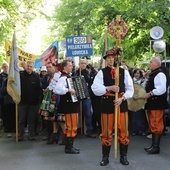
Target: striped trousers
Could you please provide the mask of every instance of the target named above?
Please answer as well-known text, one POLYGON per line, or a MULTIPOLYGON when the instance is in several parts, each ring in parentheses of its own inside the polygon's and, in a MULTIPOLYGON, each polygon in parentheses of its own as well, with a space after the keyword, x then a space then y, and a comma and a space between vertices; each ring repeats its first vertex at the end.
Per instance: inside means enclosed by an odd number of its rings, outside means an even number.
MULTIPOLYGON (((115 118, 113 113, 102 113, 101 116, 101 121, 102 133, 100 135, 102 144, 107 146, 111 146, 112 136, 113 131, 114 133, 114 126, 115 118)), ((128 128, 128 112, 120 112, 118 115, 118 139, 120 143, 124 145, 128 145, 129 143, 129 138, 128 140, 129 135, 128 128)))
POLYGON ((77 131, 78 117, 78 113, 66 113, 65 116, 65 120, 66 130, 65 135, 66 133, 66 137, 71 138, 69 137, 73 138, 77 135, 77 131))
POLYGON ((162 134, 164 127, 163 120, 164 110, 147 110, 148 119, 151 132, 157 134, 162 134))

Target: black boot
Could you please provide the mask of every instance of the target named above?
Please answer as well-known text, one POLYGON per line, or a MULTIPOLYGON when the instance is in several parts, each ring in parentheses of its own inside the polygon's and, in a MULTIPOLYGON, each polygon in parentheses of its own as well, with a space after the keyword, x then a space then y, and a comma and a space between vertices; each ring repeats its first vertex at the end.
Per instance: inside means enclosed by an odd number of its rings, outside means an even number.
POLYGON ((72 146, 75 150, 80 152, 80 149, 79 148, 75 148, 73 145, 74 141, 74 138, 72 138, 72 146))
MULTIPOLYGON (((64 135, 62 141, 59 145, 66 145, 67 141, 66 143, 66 135, 64 135)), ((72 146, 75 150, 80 152, 80 149, 78 148, 74 148, 76 147, 72 146)), ((72 142, 74 143, 74 138, 72 138, 72 142)))
POLYGON ((34 133, 32 131, 30 134, 29 132, 28 139, 28 140, 32 141, 36 140, 34 136, 34 133))
POLYGON ((122 163, 124 165, 129 165, 129 163, 127 159, 127 155, 128 145, 126 145, 120 144, 120 163, 122 163))
POLYGON ((100 163, 101 166, 106 166, 109 162, 109 155, 111 146, 102 145, 102 156, 103 154, 102 161, 100 163))
MULTIPOLYGON (((67 135, 63 134, 62 138, 62 142, 58 145, 66 145, 66 136, 67 135)), ((74 148, 74 145, 73 147, 74 149, 78 151, 80 151, 80 149, 78 148, 74 148)))
POLYGON ((47 144, 51 144, 55 143, 58 144, 58 134, 56 133, 52 133, 51 137, 49 141, 47 141, 47 144))
POLYGON ((66 138, 65 134, 62 134, 62 142, 58 145, 65 145, 66 143, 66 138))
POLYGON ((152 146, 148 149, 146 151, 147 153, 152 154, 159 154, 160 152, 160 147, 159 146, 160 142, 161 134, 157 134, 153 133, 152 136, 152 146))
MULTIPOLYGON (((146 152, 153 147, 153 142, 150 147, 147 147, 143 149, 146 151, 146 152)), ((153 140, 153 133, 152 135, 152 142, 153 140)))
POLYGON ((68 137, 70 138, 66 137, 66 138, 65 142, 66 140, 65 148, 65 153, 74 154, 79 154, 80 153, 79 149, 77 149, 73 147, 74 139, 75 138, 72 138, 68 137))

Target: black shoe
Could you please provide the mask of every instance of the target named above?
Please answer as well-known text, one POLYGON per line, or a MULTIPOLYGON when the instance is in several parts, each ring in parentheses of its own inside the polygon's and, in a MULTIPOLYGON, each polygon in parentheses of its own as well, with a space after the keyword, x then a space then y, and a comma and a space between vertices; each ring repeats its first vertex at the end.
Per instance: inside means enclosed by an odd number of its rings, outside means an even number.
POLYGON ((164 130, 162 133, 163 136, 166 136, 166 132, 164 130))
POLYGON ((145 151, 149 154, 159 154, 160 152, 160 147, 159 146, 160 142, 161 134, 157 134, 153 133, 152 136, 152 146, 145 151))
POLYGON ((75 150, 80 152, 80 149, 79 148, 75 148, 73 145, 73 147, 75 150))
POLYGON ((28 136, 28 140, 33 141, 37 140, 32 136, 28 136))
POLYGON ((80 152, 80 150, 76 149, 73 147, 65 147, 65 153, 70 154, 79 154, 80 152))
POLYGON ((19 141, 23 141, 23 137, 20 137, 19 135, 18 140, 19 141))
POLYGON ((47 144, 51 144, 55 143, 58 144, 58 137, 57 133, 52 133, 50 140, 47 141, 47 144))
POLYGON ((128 145, 120 144, 120 148, 119 146, 120 152, 120 163, 123 165, 129 165, 129 163, 127 159, 127 155, 128 145))
POLYGON ((147 152, 148 152, 148 150, 152 148, 152 146, 148 147, 143 149, 147 152))
POLYGON ((153 146, 145 151, 149 154, 159 154, 160 152, 160 147, 158 146, 153 146))
POLYGON ((109 161, 108 157, 103 157, 101 163, 100 161, 100 166, 106 166, 109 162, 109 161))
POLYGON ((132 136, 136 136, 138 134, 134 132, 131 133, 132 136))
POLYGON ((165 128, 164 131, 167 132, 169 130, 165 128))
POLYGON ((66 144, 65 141, 61 141, 63 142, 59 143, 59 145, 65 145, 66 144))
POLYGON ((123 165, 129 165, 129 163, 126 156, 121 156, 120 159, 120 163, 123 165))
POLYGON ((64 133, 62 136, 62 142, 58 144, 61 145, 65 145, 66 143, 66 137, 64 133))
POLYGON ((42 137, 42 141, 47 141, 48 139, 48 137, 44 137, 43 139, 42 137))
POLYGON ((87 135, 87 137, 96 138, 96 135, 92 132, 94 131, 87 131, 86 137, 87 135))
POLYGON ((65 153, 72 154, 79 154, 80 153, 80 149, 74 148, 73 144, 74 142, 74 138, 70 138, 66 137, 65 142, 66 142, 65 147, 65 153))

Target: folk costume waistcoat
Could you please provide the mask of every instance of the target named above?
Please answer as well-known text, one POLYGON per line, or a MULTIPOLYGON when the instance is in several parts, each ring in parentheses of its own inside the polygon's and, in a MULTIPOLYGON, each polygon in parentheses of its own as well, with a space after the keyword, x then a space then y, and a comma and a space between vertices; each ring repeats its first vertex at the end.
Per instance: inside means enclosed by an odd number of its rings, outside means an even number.
MULTIPOLYGON (((157 96, 158 95, 151 96, 151 97, 147 99, 147 104, 146 102, 145 109, 147 110, 151 110, 166 109, 168 108, 167 96, 166 91, 164 94, 157 96)), ((163 72, 160 68, 154 70, 150 73, 149 77, 148 82, 147 80, 146 86, 145 88, 147 93, 148 93, 154 89, 155 89, 154 83, 154 79, 157 74, 163 72)))
MULTIPOLYGON (((70 92, 68 92, 64 95, 60 95, 60 101, 58 107, 58 111, 56 112, 61 113, 78 113, 79 111, 79 102, 75 102, 73 103, 72 101, 70 92)), ((62 77, 66 76, 64 77, 70 78, 71 76, 64 72, 62 72, 61 77, 62 77)))
MULTIPOLYGON (((114 111, 114 105, 113 101, 115 100, 115 96, 109 96, 103 95, 101 98, 101 112, 104 113, 113 113, 114 111)), ((110 86, 115 84, 115 79, 112 79, 112 76, 110 72, 111 72, 111 68, 109 67, 105 67, 107 68, 102 69, 103 74, 104 86, 110 86)), ((119 69, 119 84, 120 90, 119 95, 122 95, 125 91, 124 76, 125 72, 124 74, 124 69, 120 68, 119 69)), ((128 111, 127 101, 123 101, 121 105, 120 106, 120 112, 124 112, 128 111)), ((114 92, 111 93, 115 94, 114 92)))

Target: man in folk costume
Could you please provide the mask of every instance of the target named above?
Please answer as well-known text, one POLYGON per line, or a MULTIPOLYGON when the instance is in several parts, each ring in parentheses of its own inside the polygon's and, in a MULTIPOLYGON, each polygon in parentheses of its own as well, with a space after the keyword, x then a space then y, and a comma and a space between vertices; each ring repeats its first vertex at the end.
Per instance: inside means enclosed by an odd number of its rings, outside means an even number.
POLYGON ((119 86, 114 85, 115 83, 115 77, 116 71, 114 67, 115 60, 120 56, 121 49, 119 48, 114 48, 112 49, 107 51, 105 56, 103 58, 106 60, 107 66, 98 72, 96 76, 92 85, 92 90, 96 96, 102 96, 101 99, 101 121, 102 131, 100 135, 102 144, 102 153, 103 155, 102 160, 100 163, 101 166, 106 166, 109 162, 109 156, 111 145, 113 129, 114 129, 114 113, 115 107, 118 107, 118 137, 120 145, 120 162, 124 165, 128 165, 129 163, 127 159, 127 153, 129 141, 128 136, 129 136, 128 127, 128 108, 126 99, 130 98, 132 97, 134 92, 133 83, 128 71, 124 69, 120 68, 119 69, 119 86), (119 93, 118 97, 119 96, 117 101, 115 101, 115 93, 119 93))
POLYGON ((47 70, 47 74, 44 77, 42 81, 42 87, 44 94, 42 101, 42 104, 41 104, 39 113, 43 116, 43 128, 46 128, 47 130, 47 138, 42 139, 45 140, 47 140, 47 144, 51 144, 51 140, 56 139, 56 144, 58 140, 58 137, 54 135, 53 134, 53 123, 52 119, 54 118, 53 114, 50 114, 49 112, 49 108, 51 101, 52 103, 55 102, 51 100, 52 94, 52 92, 48 90, 48 87, 53 78, 55 71, 53 64, 50 61, 49 64, 48 62, 46 66, 47 70))
POLYGON ((167 95, 166 91, 167 89, 167 79, 165 74, 161 68, 161 61, 160 57, 153 57, 151 60, 149 65, 151 72, 149 75, 148 81, 146 82, 146 86, 145 88, 147 93, 146 93, 145 97, 147 100, 147 104, 146 102, 145 108, 147 111, 149 123, 152 134, 152 143, 150 147, 146 148, 145 149, 146 152, 150 154, 159 154, 160 152, 160 145, 159 147, 161 135, 163 131, 164 127, 163 120, 164 110, 168 108, 167 95))
POLYGON ((65 145, 65 153, 75 154, 79 154, 80 150, 73 147, 74 139, 76 137, 77 133, 77 126, 79 107, 79 103, 77 102, 72 103, 71 94, 75 94, 76 92, 74 89, 70 88, 68 88, 67 81, 66 79, 71 77, 70 75, 72 72, 72 67, 73 69, 72 62, 68 60, 64 60, 62 63, 63 71, 61 74, 61 76, 58 80, 57 84, 53 90, 54 93, 60 95, 60 101, 59 103, 57 112, 60 113, 64 113, 65 115, 66 134, 65 145))

